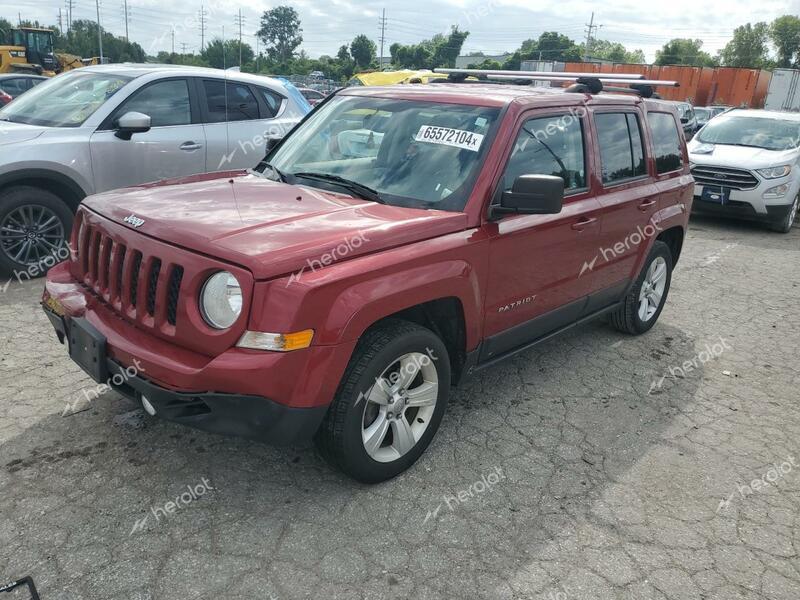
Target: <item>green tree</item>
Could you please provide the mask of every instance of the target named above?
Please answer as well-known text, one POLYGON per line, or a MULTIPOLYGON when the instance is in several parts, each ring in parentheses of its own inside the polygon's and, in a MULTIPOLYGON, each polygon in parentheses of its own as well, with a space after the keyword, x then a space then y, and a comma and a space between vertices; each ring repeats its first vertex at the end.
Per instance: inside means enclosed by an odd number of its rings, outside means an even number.
POLYGON ((350 54, 355 63, 356 67, 363 69, 369 68, 372 63, 376 60, 376 44, 365 35, 362 34, 355 37, 350 46, 350 54))
POLYGON ((719 55, 721 64, 731 67, 762 68, 768 63, 768 47, 769 27, 765 22, 760 22, 753 25, 748 23, 735 29, 733 35, 733 39, 720 51, 719 55))
POLYGON ((769 29, 769 36, 777 52, 777 67, 783 67, 800 66, 800 18, 793 15, 785 15, 774 20, 769 29))
MULTIPOLYGON (((224 42, 219 38, 215 38, 208 43, 200 55, 203 61, 213 68, 227 68, 239 65, 239 44, 238 40, 229 39, 224 42)), ((254 58, 254 54, 252 49, 248 44, 242 43, 242 61, 243 65, 252 62, 254 58)))
POLYGON ((679 65, 702 66, 715 66, 717 63, 713 57, 708 53, 701 50, 703 42, 699 39, 675 38, 666 43, 661 50, 657 51, 655 64, 660 65, 679 65))
MULTIPOLYGON (((644 52, 639 49, 630 51, 622 44, 618 42, 612 42, 605 40, 592 40, 589 53, 590 58, 608 60, 617 63, 624 63, 641 64, 645 63, 645 59, 644 52)), ((585 45, 581 45, 582 52, 585 45)))
POLYGON ((4 18, 0 17, 0 44, 10 44, 12 40, 11 39, 11 29, 13 28, 13 24, 4 18))
POLYGON ((293 57, 297 48, 302 42, 302 30, 298 13, 291 6, 278 6, 273 9, 264 12, 261 18, 261 27, 256 34, 264 44, 268 57, 283 64, 293 57))
POLYGON ((470 33, 466 31, 460 31, 457 26, 453 26, 449 34, 437 34, 430 39, 424 40, 418 44, 406 45, 395 43, 390 46, 390 54, 392 58, 392 62, 396 67, 417 69, 441 67, 454 67, 456 58, 460 53, 464 42, 470 33))

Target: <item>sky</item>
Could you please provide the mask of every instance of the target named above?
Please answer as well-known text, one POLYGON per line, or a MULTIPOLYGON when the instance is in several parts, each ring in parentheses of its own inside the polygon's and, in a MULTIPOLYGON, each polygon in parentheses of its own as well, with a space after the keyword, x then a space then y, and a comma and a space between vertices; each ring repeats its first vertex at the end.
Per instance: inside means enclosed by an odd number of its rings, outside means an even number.
MULTIPOLYGON (((762 0, 758 2, 711 0, 675 0, 655 2, 624 0, 610 0, 600 3, 577 0, 554 2, 523 0, 389 0, 379 3, 350 0, 288 0, 284 2, 216 0, 128 0, 130 38, 151 54, 172 49, 172 30, 175 29, 175 51, 199 52, 200 46, 199 9, 203 1, 208 15, 206 41, 214 37, 238 37, 237 15, 241 8, 243 20, 243 40, 255 47, 260 14, 278 4, 288 4, 299 12, 303 30, 303 48, 312 58, 324 54, 335 55, 338 48, 363 32, 379 44, 381 10, 386 9, 385 56, 391 43, 414 43, 449 30, 452 24, 470 32, 461 53, 481 51, 488 55, 516 50, 524 39, 537 37, 544 31, 557 31, 582 42, 593 11, 597 38, 621 42, 630 49, 642 49, 649 61, 653 61, 657 50, 670 39, 676 37, 701 38, 704 42, 703 49, 714 55, 730 40, 734 28, 749 21, 769 21, 782 14, 800 14, 800 0, 762 0)), ((18 11, 26 19, 56 24, 60 5, 64 15, 66 2, 42 0, 0 0, 0 15, 16 23, 18 11)), ((123 0, 100 0, 101 21, 104 28, 120 36, 125 32, 123 0)), ((94 0, 73 0, 73 19, 97 19, 94 0)))

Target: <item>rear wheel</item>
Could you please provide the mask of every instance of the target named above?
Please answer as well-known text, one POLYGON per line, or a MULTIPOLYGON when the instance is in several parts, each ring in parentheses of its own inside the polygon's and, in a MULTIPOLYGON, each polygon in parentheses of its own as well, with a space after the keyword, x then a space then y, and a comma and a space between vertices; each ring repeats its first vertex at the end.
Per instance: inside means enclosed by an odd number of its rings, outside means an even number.
POLYGON ((782 233, 789 233, 791 230, 795 221, 798 210, 800 207, 800 193, 799 191, 790 209, 784 220, 779 223, 772 225, 772 230, 782 233))
POLYGON ((611 314, 611 321, 615 328, 621 331, 632 334, 641 334, 651 329, 659 317, 667 298, 670 286, 673 266, 672 255, 668 246, 663 242, 656 240, 640 274, 636 281, 618 309, 611 314))
POLYGON ((10 272, 30 272, 31 276, 41 275, 50 267, 68 257, 68 249, 67 244, 73 218, 73 214, 61 199, 51 192, 31 186, 15 186, 0 193, 0 268, 10 272))
POLYGON ((432 331, 410 322, 399 320, 390 320, 368 331, 360 341, 346 371, 335 398, 315 439, 318 447, 328 461, 359 481, 375 483, 392 478, 411 466, 425 450, 436 433, 445 410, 450 386, 450 362, 445 346, 432 331))

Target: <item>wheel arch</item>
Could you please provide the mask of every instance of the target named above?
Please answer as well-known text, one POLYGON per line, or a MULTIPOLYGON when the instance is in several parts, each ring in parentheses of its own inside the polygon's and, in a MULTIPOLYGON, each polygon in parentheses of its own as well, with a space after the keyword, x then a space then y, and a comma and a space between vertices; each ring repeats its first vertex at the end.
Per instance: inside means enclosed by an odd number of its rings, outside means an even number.
POLYGON ((67 175, 54 171, 43 169, 30 168, 16 170, 0 175, 0 194, 9 188, 20 185, 26 185, 43 189, 61 198, 74 214, 80 203, 87 194, 79 184, 67 175))
POLYGON ((683 227, 679 226, 674 226, 663 231, 657 236, 656 240, 664 242, 669 248, 672 256, 673 268, 677 263, 681 254, 685 233, 683 227))

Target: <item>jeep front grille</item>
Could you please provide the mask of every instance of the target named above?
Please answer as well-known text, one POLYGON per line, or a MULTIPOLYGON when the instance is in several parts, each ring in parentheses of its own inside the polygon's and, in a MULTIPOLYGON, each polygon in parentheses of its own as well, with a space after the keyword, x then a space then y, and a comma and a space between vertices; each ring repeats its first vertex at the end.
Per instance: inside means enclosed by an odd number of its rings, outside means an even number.
POLYGON ((180 286, 183 275, 183 266, 164 262, 158 257, 148 257, 145 264, 142 252, 130 249, 125 245, 115 241, 98 227, 82 222, 79 228, 79 238, 77 246, 77 263, 82 269, 82 283, 94 293, 120 312, 136 319, 146 315, 153 324, 156 316, 163 313, 163 317, 169 325, 175 326, 178 319, 178 304, 180 300, 180 286), (161 301, 167 303, 164 311, 157 310, 161 301))
MULTIPOLYGON (((208 357, 214 357, 235 346, 247 326, 248 311, 229 329, 221 331, 212 328, 205 323, 198 302, 203 287, 210 276, 219 271, 233 272, 243 289, 243 306, 250 307, 253 291, 253 275, 242 267, 157 239, 153 231, 144 232, 113 221, 81 206, 77 212, 71 240, 72 250, 69 270, 72 277, 85 291, 87 311, 94 310, 97 319, 104 320, 107 327, 120 333, 123 321, 139 330, 183 349, 208 357)), ((124 332, 125 343, 134 344, 134 336, 124 332)), ((192 364, 199 369, 203 363, 199 361, 192 364)), ((111 343, 112 352, 119 349, 111 343)))
POLYGON ((739 190, 748 190, 757 187, 759 180, 749 171, 741 169, 717 166, 696 165, 692 168, 691 172, 697 184, 701 185, 718 186, 739 190))

